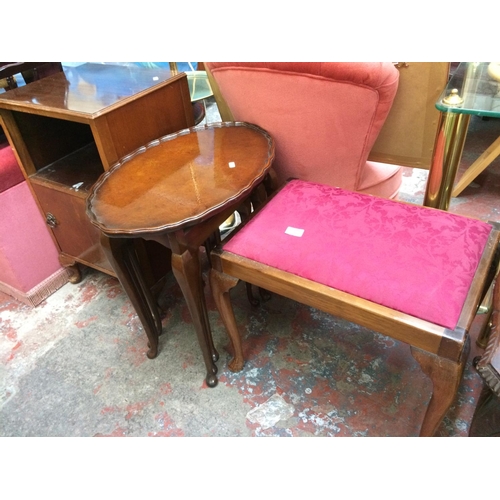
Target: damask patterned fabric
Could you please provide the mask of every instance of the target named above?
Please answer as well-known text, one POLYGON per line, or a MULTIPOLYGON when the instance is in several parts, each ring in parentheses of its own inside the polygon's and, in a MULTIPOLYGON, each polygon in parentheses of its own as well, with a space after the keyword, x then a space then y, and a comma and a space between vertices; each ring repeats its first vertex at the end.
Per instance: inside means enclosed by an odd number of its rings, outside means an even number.
POLYGON ((224 245, 225 250, 314 281, 451 329, 455 328, 491 229, 487 223, 445 212, 397 202, 314 183, 295 180, 289 183, 252 221, 224 245))

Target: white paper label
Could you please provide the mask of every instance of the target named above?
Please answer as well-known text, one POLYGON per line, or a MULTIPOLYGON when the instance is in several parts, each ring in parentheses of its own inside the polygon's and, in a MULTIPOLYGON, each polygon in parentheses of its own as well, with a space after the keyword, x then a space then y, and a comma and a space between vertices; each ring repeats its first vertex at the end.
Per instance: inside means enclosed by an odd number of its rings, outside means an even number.
POLYGON ((300 237, 303 235, 304 231, 304 229, 300 229, 292 227, 288 227, 285 232, 286 234, 298 237, 300 237))
POLYGON ((234 168, 236 167, 235 162, 229 162, 229 168, 234 168))

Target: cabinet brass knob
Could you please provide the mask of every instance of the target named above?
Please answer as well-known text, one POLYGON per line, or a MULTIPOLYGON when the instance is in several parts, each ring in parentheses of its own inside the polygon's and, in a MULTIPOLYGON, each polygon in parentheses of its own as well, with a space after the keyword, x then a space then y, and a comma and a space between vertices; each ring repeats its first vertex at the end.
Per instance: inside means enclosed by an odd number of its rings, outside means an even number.
POLYGON ((58 224, 58 222, 56 218, 53 214, 49 213, 47 213, 46 216, 46 221, 49 226, 53 228, 57 226, 58 224))

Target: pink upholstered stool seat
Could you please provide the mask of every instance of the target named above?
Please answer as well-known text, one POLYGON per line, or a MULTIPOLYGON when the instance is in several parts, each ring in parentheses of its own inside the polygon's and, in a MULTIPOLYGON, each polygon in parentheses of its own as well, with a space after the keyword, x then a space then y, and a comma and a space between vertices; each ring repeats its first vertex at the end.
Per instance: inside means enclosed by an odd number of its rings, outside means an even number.
POLYGON ((228 293, 242 280, 408 344, 411 353, 432 383, 433 392, 419 432, 422 437, 435 435, 442 420, 455 399, 469 353, 470 329, 487 289, 492 286, 498 265, 499 230, 483 222, 424 207, 396 202, 373 196, 300 180, 292 180, 227 239, 211 251, 210 284, 216 304, 231 341, 235 357, 227 364, 232 371, 242 370, 245 361, 242 340, 228 293))
POLYGON ((436 210, 432 210, 318 184, 293 179, 286 185, 254 218, 223 246, 223 250, 339 290, 444 327, 453 330, 456 326, 492 227, 483 222, 436 210))

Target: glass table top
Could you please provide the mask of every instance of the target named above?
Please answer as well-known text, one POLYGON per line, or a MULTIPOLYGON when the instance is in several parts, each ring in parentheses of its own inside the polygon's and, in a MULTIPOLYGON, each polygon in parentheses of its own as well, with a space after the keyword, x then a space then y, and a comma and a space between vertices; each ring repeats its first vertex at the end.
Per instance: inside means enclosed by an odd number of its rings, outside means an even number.
POLYGON ((440 111, 481 116, 500 117, 500 63, 496 62, 461 62, 436 103, 436 108, 440 111))
POLYGON ((205 99, 212 96, 213 94, 206 72, 207 71, 186 71, 191 101, 193 102, 205 99))
MULTIPOLYGON (((114 104, 121 99, 131 96, 173 77, 168 63, 116 63, 63 63, 63 73, 56 75, 52 75, 50 80, 45 79, 34 82, 27 88, 21 74, 15 75, 19 87, 7 93, 4 89, 0 89, 0 101, 51 106, 59 109, 85 113, 94 113, 114 104), (40 96, 33 99, 33 95, 40 96)), ((207 75, 205 71, 182 71, 186 73, 191 101, 193 102, 205 99, 213 95, 207 75)))
POLYGON ((0 108, 4 102, 7 108, 16 110, 18 106, 29 107, 49 108, 55 112, 89 114, 99 113, 123 99, 131 97, 156 85, 168 80, 173 76, 169 68, 148 68, 115 64, 87 63, 77 66, 63 66, 63 72, 57 73, 31 83, 0 94, 0 108))

